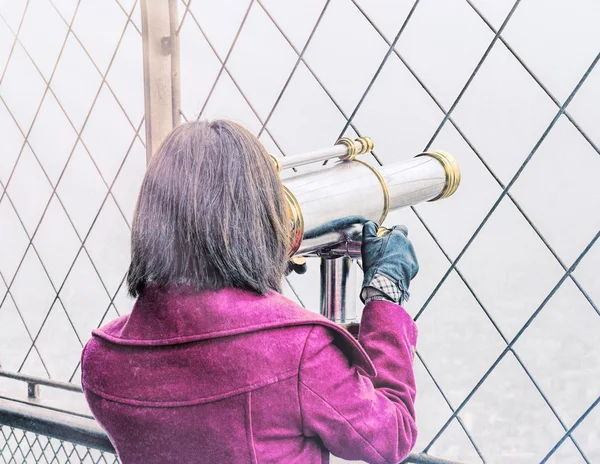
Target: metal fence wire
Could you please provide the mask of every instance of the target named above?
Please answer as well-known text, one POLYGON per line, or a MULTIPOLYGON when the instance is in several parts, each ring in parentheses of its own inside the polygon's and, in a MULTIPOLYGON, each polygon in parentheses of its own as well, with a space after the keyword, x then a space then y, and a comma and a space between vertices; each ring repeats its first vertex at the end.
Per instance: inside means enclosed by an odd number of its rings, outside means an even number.
MULTIPOLYGON (((416 321, 435 329, 430 337, 450 337, 431 321, 446 291, 462 291, 461 304, 474 310, 461 312, 470 333, 448 339, 454 344, 473 344, 454 365, 440 362, 446 345, 428 345, 426 328, 420 332, 426 348, 418 347, 416 361, 422 405, 432 402, 440 412, 435 418, 419 416, 421 432, 418 451, 473 462, 501 462, 494 434, 504 433, 509 446, 531 452, 518 462, 599 462, 600 392, 593 383, 598 381, 599 345, 593 334, 600 321, 594 280, 577 271, 592 260, 598 265, 598 227, 566 248, 531 201, 516 192, 554 138, 567 132, 590 167, 597 170, 600 140, 572 104, 587 86, 598 85, 598 48, 566 88, 557 89, 530 54, 523 54, 507 32, 523 11, 545 8, 538 0, 506 1, 501 13, 476 0, 415 0, 407 6, 374 6, 359 0, 322 0, 294 6, 302 19, 291 23, 276 1, 255 0, 203 3, 199 0, 181 0, 178 5, 177 31, 181 44, 182 90, 181 118, 185 120, 221 116, 242 120, 277 156, 293 155, 307 148, 307 120, 318 115, 294 114, 293 104, 314 98, 316 110, 328 116, 327 129, 314 134, 314 143, 333 144, 339 136, 370 135, 369 109, 393 71, 422 98, 407 104, 421 135, 407 134, 419 152, 448 139, 472 154, 472 174, 485 178, 492 193, 470 229, 451 245, 432 211, 418 205, 409 211, 414 239, 428 246, 436 267, 425 276, 427 294, 409 310, 416 321), (522 155, 510 170, 498 162, 463 113, 488 63, 500 54, 509 69, 539 98, 530 103, 546 115, 522 155), (480 277, 472 269, 472 255, 489 253, 480 244, 489 228, 512 227, 502 219, 508 214, 521 225, 518 239, 539 254, 539 268, 551 268, 550 277, 519 315, 508 322, 489 297, 480 277), (431 78, 401 42, 417 21, 422 25, 437 7, 469 18, 469 26, 485 38, 467 74, 456 77, 455 92, 450 95, 431 78), (540 370, 520 346, 542 318, 555 318, 551 338, 567 320, 548 315, 554 304, 566 310, 561 291, 577 304, 581 336, 560 346, 569 353, 575 343, 585 348, 590 365, 574 375, 587 389, 584 395, 566 393, 585 405, 576 410, 557 391, 548 370, 540 370), (331 64, 344 46, 335 20, 361 25, 360 33, 379 45, 378 52, 336 64, 342 71, 324 65, 315 49, 329 50, 331 64), (522 409, 532 409, 529 424, 513 423, 510 434, 498 418, 486 435, 473 413, 491 416, 525 390, 531 399, 522 409), (238 55, 256 45, 246 35, 259 28, 270 34, 245 61, 238 55), (363 61, 371 63, 362 80, 342 81, 363 61), (403 8, 402 18, 391 26, 384 9, 403 8), (481 396, 493 380, 500 390, 491 397, 481 396), (485 354, 476 368, 471 364, 478 350, 485 354), (539 439, 532 440, 527 431, 544 429, 539 439), (448 377, 467 379, 459 389, 448 377)), ((0 361, 2 369, 71 382, 79 382, 79 354, 92 329, 130 310, 123 284, 128 255, 128 237, 135 200, 145 165, 145 149, 140 8, 138 0, 87 1, 19 0, 0 4, 0 126, 4 146, 0 164, 0 361)), ((0 431, 0 461, 8 463, 35 462, 118 462, 114 455, 2 424, 0 431)), ((310 309, 317 289, 306 276, 288 278, 286 293, 310 309)), ((376 145, 370 163, 382 165, 392 159, 376 145)), ((596 16, 598 7, 588 3, 578 8, 596 16)), ((578 181, 564 178, 565 195, 578 181)), ((455 29, 465 26, 451 15, 444 21, 456 21, 455 29)), ((565 236, 575 237, 579 230, 564 230, 565 236)), ((539 178, 528 178, 532 190, 539 178)), ((490 254, 490 268, 498 258, 490 254)))
POLYGON ((54 463, 67 464, 83 463, 88 464, 111 464, 119 462, 115 455, 52 438, 8 426, 0 426, 0 461, 7 464, 26 463, 43 463, 50 464, 54 463))

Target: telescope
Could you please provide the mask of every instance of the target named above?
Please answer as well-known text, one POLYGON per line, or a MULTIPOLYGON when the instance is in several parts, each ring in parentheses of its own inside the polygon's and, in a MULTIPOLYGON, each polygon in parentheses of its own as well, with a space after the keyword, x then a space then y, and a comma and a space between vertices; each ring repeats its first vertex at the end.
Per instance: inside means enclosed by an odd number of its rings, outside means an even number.
MULTIPOLYGON (((346 298, 347 289, 353 289, 355 282, 352 260, 360 258, 361 234, 363 224, 367 221, 375 221, 381 226, 390 211, 428 201, 437 201, 451 196, 457 189, 460 183, 460 171, 457 163, 451 155, 443 151, 433 150, 420 153, 408 160, 383 166, 374 166, 362 160, 359 156, 373 151, 374 143, 369 137, 360 137, 354 140, 345 137, 338 140, 333 147, 293 156, 272 159, 278 172, 311 163, 322 162, 327 164, 318 170, 291 176, 283 180, 288 212, 292 225, 292 240, 290 256, 294 262, 301 263, 308 257, 321 257, 321 313, 339 324, 347 326, 356 323, 355 298, 346 298), (329 163, 334 158, 337 162, 329 163)), ((380 228, 378 234, 385 234, 386 229, 380 228)))

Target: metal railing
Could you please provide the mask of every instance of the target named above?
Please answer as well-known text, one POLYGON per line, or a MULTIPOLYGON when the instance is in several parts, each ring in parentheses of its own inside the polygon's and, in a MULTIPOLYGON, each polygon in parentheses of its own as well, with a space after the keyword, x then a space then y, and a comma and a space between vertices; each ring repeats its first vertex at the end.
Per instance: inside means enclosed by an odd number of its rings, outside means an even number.
POLYGON ((56 462, 73 463, 87 462, 96 463, 113 463, 118 462, 115 451, 109 439, 95 421, 92 415, 76 411, 71 408, 64 408, 43 402, 40 393, 40 386, 82 395, 81 387, 70 383, 62 382, 0 370, 0 377, 25 383, 27 388, 27 398, 0 396, 0 462, 9 463, 31 462, 50 463, 56 462))
MULTIPOLYGON (((90 414, 83 414, 75 411, 44 405, 41 401, 39 386, 44 386, 56 389, 82 394, 82 388, 73 384, 0 370, 0 377, 16 380, 25 383, 27 387, 27 400, 0 396, 0 462, 8 464, 25 462, 46 463, 78 463, 82 462, 99 463, 119 463, 115 449, 107 436, 90 414)), ((456 462, 422 454, 411 454, 403 463, 428 464, 461 464, 456 462)))

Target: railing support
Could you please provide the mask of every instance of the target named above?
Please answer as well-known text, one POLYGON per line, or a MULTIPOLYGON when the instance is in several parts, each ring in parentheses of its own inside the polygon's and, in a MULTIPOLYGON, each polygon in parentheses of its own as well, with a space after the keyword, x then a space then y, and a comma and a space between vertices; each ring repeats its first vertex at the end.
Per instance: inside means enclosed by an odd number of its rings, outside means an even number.
POLYGON ((177 31, 177 0, 141 0, 143 51, 146 145, 146 154, 148 162, 166 136, 180 122, 180 87, 179 70, 180 66, 179 45, 179 39, 177 31))

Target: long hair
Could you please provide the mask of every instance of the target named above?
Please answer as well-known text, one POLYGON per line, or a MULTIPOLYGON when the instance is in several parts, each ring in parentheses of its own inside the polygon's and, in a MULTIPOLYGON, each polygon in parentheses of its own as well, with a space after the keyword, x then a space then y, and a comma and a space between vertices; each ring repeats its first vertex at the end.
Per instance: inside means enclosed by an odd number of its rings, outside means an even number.
POLYGON ((230 120, 188 122, 176 127, 164 141, 150 162, 142 184, 133 221, 131 241, 131 261, 127 277, 129 294, 136 298, 149 284, 164 288, 170 285, 191 284, 196 291, 234 287, 265 294, 271 289, 279 291, 290 244, 290 224, 286 213, 283 186, 269 156, 260 141, 246 129, 230 120))

